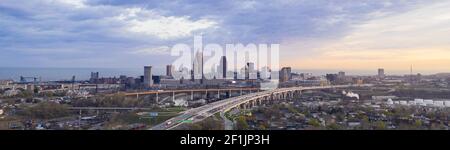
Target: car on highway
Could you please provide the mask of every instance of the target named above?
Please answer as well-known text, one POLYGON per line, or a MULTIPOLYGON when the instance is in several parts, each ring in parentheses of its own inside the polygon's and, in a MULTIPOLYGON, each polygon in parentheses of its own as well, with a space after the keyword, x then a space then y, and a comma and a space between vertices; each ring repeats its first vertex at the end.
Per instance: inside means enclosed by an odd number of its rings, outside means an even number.
POLYGON ((169 121, 167 122, 166 123, 167 127, 168 126, 172 124, 172 123, 173 122, 169 121))

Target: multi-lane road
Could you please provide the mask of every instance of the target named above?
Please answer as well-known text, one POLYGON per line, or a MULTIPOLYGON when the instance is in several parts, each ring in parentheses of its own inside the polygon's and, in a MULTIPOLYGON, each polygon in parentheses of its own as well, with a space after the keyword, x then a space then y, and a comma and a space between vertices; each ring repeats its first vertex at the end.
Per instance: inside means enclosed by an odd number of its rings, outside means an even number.
POLYGON ((230 110, 230 109, 240 105, 240 104, 247 103, 248 101, 267 96, 274 94, 294 91, 313 90, 322 89, 337 88, 341 88, 363 86, 372 86, 365 83, 365 85, 346 85, 326 86, 304 87, 281 88, 265 91, 234 97, 222 100, 207 104, 200 107, 190 109, 180 113, 181 115, 172 118, 166 121, 151 128, 151 130, 169 130, 179 126, 187 122, 191 122, 195 123, 211 116, 217 113, 230 110))

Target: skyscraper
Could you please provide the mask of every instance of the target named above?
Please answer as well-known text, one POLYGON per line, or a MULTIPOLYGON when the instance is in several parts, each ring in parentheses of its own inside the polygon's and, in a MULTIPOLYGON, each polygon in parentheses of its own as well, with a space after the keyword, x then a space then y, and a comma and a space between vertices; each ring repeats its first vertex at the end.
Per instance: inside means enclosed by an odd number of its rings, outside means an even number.
POLYGON ((255 67, 253 66, 255 66, 254 63, 250 62, 248 62, 245 69, 245 79, 256 79, 255 67))
POLYGON ((338 73, 338 77, 340 78, 344 78, 345 76, 345 72, 341 71, 339 72, 338 73))
POLYGON ((152 86, 153 84, 152 73, 151 69, 152 71, 152 66, 144 66, 144 87, 146 87, 147 88, 152 86))
POLYGON ((194 58, 193 67, 194 78, 197 79, 203 79, 203 53, 201 52, 197 52, 194 58))
POLYGON ((226 56, 222 56, 220 60, 220 62, 217 72, 218 70, 219 76, 220 74, 223 79, 227 78, 226 77, 227 71, 227 61, 226 56))
POLYGON ((99 78, 99 72, 91 72, 90 83, 97 83, 99 78))
POLYGON ((174 69, 172 65, 167 65, 166 68, 166 76, 171 77, 173 77, 173 73, 174 69))
POLYGON ((378 77, 383 78, 385 77, 385 73, 383 68, 379 68, 378 71, 378 77))
POLYGON ((279 75, 279 81, 281 82, 285 82, 291 79, 291 67, 284 67, 280 70, 279 75))

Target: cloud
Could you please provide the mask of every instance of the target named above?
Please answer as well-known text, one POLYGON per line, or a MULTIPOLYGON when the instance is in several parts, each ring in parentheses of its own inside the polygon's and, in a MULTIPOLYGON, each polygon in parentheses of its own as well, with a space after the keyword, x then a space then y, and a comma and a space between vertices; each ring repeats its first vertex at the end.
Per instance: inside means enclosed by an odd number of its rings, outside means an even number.
POLYGON ((126 25, 125 30, 136 33, 140 33, 148 35, 155 36, 162 39, 168 39, 185 37, 192 36, 193 32, 199 30, 211 28, 217 25, 217 23, 211 20, 207 19, 202 19, 194 21, 190 20, 190 18, 185 16, 181 17, 170 16, 168 17, 162 16, 152 11, 145 10, 141 8, 131 8, 129 9, 125 9, 125 12, 116 17, 118 21, 124 21, 126 25))
POLYGON ((342 50, 349 51, 373 50, 374 51, 391 51, 394 49, 406 52, 410 49, 425 48, 450 48, 450 40, 447 35, 450 35, 450 13, 446 10, 450 6, 450 2, 444 2, 429 5, 427 6, 416 6, 419 8, 409 11, 384 17, 378 18, 353 26, 353 31, 334 43, 330 43, 321 49, 328 52, 331 50, 338 51, 342 50))
POLYGON ((146 55, 166 55, 170 54, 170 47, 166 46, 158 46, 160 47, 155 47, 139 49, 130 52, 131 54, 146 55))
POLYGON ((448 41, 447 6, 446 2, 434 5, 437 1, 412 0, 408 1, 388 0, 375 1, 371 0, 350 1, 318 0, 286 0, 282 1, 262 0, 229 0, 225 1, 193 0, 176 1, 142 0, 125 1, 121 0, 3 0, 0 5, 0 49, 3 55, 0 63, 14 66, 25 60, 31 64, 39 64, 45 66, 50 64, 75 67, 90 66, 120 66, 137 67, 150 64, 156 66, 160 64, 170 64, 173 58, 167 54, 164 46, 171 46, 178 43, 191 43, 194 35, 203 35, 204 43, 270 43, 281 43, 281 56, 285 58, 283 64, 300 67, 338 67, 340 59, 350 64, 362 60, 382 61, 381 57, 390 59, 390 54, 401 54, 411 57, 426 49, 431 49, 442 54, 446 49, 448 41), (324 60, 316 65, 309 60, 324 60), (411 53, 407 55, 402 49, 411 49, 411 53))
POLYGON ((70 5, 76 8, 83 8, 88 6, 86 4, 85 6, 86 0, 54 0, 51 2, 57 2, 65 4, 70 5))
POLYGON ((416 69, 437 72, 449 67, 450 61, 450 26, 450 12, 447 11, 450 6, 450 2, 436 2, 431 4, 421 5, 413 5, 408 11, 368 14, 372 19, 349 26, 351 30, 343 36, 335 40, 324 42, 321 46, 315 47, 315 55, 294 63, 298 64, 302 64, 298 67, 305 67, 312 64, 318 68, 374 69, 378 67, 384 67, 393 70, 406 70, 412 63, 416 69))

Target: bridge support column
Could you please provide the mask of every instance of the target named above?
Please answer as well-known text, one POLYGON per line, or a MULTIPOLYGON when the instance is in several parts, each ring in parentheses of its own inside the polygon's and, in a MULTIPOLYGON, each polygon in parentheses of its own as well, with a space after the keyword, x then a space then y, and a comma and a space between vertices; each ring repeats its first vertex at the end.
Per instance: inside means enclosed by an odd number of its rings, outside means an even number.
POLYGON ((205 99, 208 99, 208 90, 206 90, 205 93, 205 99))
POLYGON ((240 90, 240 94, 242 97, 243 93, 242 89, 240 89, 240 90))
POLYGON ((217 98, 220 99, 220 90, 218 90, 217 93, 217 98))
POLYGON ((264 105, 268 104, 270 100, 270 96, 268 96, 266 97, 265 98, 263 102, 265 103, 263 103, 264 105))
POLYGON ((175 99, 175 92, 172 92, 172 100, 174 103, 175 99))
POLYGON ((136 94, 136 99, 139 99, 139 94, 136 94))
POLYGON ((193 102, 194 98, 194 93, 195 92, 191 91, 191 99, 193 102))
POLYGON ((159 103, 159 95, 160 94, 156 93, 156 103, 159 103))

